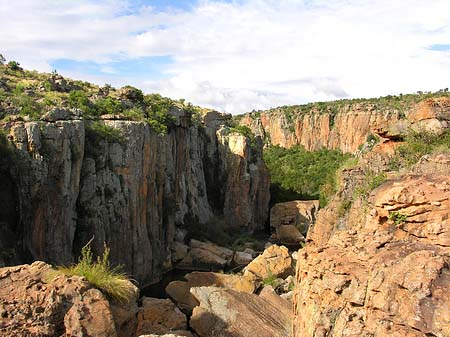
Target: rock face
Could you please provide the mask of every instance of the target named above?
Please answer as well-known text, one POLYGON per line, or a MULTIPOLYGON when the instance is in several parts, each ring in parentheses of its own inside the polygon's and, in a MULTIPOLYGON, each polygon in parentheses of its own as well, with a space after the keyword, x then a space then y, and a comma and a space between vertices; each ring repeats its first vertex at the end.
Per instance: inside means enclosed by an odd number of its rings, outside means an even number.
MULTIPOLYGON (((58 264, 66 264, 76 260, 80 248, 94 236, 92 244, 94 252, 101 253, 104 241, 110 246, 112 264, 123 264, 129 274, 143 285, 157 281, 163 271, 171 267, 170 249, 173 243, 176 227, 181 225, 188 229, 199 222, 206 223, 213 215, 226 216, 226 226, 252 231, 263 226, 267 216, 269 196, 269 176, 261 157, 261 149, 241 135, 232 133, 226 134, 226 128, 218 129, 223 117, 208 116, 208 126, 191 126, 190 117, 181 110, 175 112, 177 123, 165 136, 157 135, 146 123, 114 119, 99 122, 117 131, 120 137, 105 137, 73 112, 55 112, 43 122, 13 122, 3 125, 16 148, 17 161, 0 164, 1 194, 12 196, 0 214, 0 230, 10 234, 9 247, 0 247, 1 251, 13 250, 12 256, 20 256, 22 261, 40 259, 58 264)), ((0 265, 21 262, 1 257, 0 265)))
POLYGON ((210 286, 221 287, 247 293, 253 293, 255 290, 255 283, 241 276, 236 275, 206 272, 194 272, 186 275, 187 282, 181 281, 172 281, 166 288, 167 293, 177 304, 184 312, 189 313, 198 305, 198 301, 191 295, 190 290, 193 287, 210 286))
POLYGON ((292 201, 275 204, 271 209, 270 214, 270 225, 272 229, 276 229, 283 225, 293 225, 299 229, 301 233, 306 236, 310 225, 315 222, 317 213, 319 208, 319 200, 310 200, 306 201, 302 200, 292 201))
POLYGON ((194 310, 190 323, 195 332, 201 337, 251 337, 255 336, 262 337, 286 337, 290 336, 292 312, 288 302, 282 299, 277 295, 256 296, 257 295, 238 292, 228 289, 213 287, 201 287, 197 288, 192 288, 191 292, 200 303, 194 310))
POLYGON ((118 336, 115 326, 113 313, 109 304, 101 292, 91 287, 83 278, 75 277, 57 276, 52 282, 44 282, 48 277, 48 273, 51 267, 43 262, 36 262, 30 265, 0 268, 0 298, 2 299, 0 307, 1 316, 0 327, 0 335, 4 337, 13 336, 40 336, 44 337, 65 336, 73 336, 88 337, 92 336, 105 337, 113 337, 118 336))
POLYGON ((161 299, 144 297, 142 300, 142 306, 139 310, 138 315, 137 330, 136 335, 142 335, 152 333, 163 335, 175 330, 185 330, 187 327, 187 321, 186 317, 175 305, 170 299, 161 299))
POLYGON ((450 101, 449 97, 427 99, 414 106, 404 114, 394 109, 381 110, 373 103, 357 103, 347 105, 336 112, 329 111, 324 113, 313 109, 305 113, 293 113, 292 117, 281 110, 277 110, 252 114, 247 114, 240 120, 241 124, 250 127, 253 132, 264 139, 269 140, 271 144, 289 147, 296 145, 302 145, 306 150, 313 151, 321 148, 338 149, 344 152, 355 152, 361 144, 365 143, 369 134, 378 134, 386 136, 395 136, 409 128, 424 128, 435 131, 441 130, 449 126, 450 101))
MULTIPOLYGON (((296 272, 297 284, 294 296, 294 320, 293 327, 294 337, 319 336, 450 336, 450 272, 449 268, 450 244, 450 166, 443 165, 437 174, 417 167, 412 170, 423 175, 407 175, 388 181, 371 193, 366 213, 362 213, 360 204, 353 205, 349 214, 361 214, 345 226, 337 224, 333 227, 328 226, 326 221, 318 221, 308 237, 310 241, 299 253, 296 272)), ((450 156, 428 159, 427 165, 435 159, 439 162, 449 162, 450 156)), ((322 213, 330 219, 330 214, 322 213)))
POLYGON ((292 259, 290 256, 287 248, 283 246, 273 245, 264 250, 264 252, 256 258, 245 268, 244 277, 250 280, 262 280, 269 277, 285 277, 292 273, 292 259))

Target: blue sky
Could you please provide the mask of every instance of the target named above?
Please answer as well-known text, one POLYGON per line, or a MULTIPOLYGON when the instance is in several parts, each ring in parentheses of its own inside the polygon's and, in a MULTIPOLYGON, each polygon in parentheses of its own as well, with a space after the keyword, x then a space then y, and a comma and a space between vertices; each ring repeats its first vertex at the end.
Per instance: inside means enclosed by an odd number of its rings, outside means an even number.
POLYGON ((173 98, 184 98, 198 105, 236 113, 288 104, 295 104, 352 97, 375 97, 383 95, 433 90, 450 87, 450 6, 447 0, 383 0, 371 1, 349 0, 236 0, 232 1, 92 0, 63 1, 51 0, 0 0, 0 20, 3 28, 0 37, 0 52, 8 59, 17 60, 25 67, 42 71, 56 70, 63 75, 100 84, 109 83, 118 87, 129 84, 139 87, 146 92, 157 92, 173 98))

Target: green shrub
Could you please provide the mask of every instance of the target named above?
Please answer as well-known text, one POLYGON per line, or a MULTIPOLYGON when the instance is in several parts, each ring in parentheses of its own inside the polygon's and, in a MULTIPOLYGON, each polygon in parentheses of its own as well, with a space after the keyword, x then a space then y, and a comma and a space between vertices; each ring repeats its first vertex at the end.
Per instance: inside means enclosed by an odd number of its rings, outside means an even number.
POLYGON ((86 137, 92 142, 97 145, 101 138, 111 143, 118 143, 122 144, 125 142, 125 138, 120 130, 102 123, 95 120, 94 122, 86 124, 86 137))
POLYGON ((355 191, 355 195, 358 197, 367 198, 371 191, 380 186, 386 179, 387 177, 385 173, 378 173, 378 174, 371 172, 367 172, 365 178, 361 183, 360 185, 356 187, 355 191))
POLYGON ((63 274, 69 276, 83 276, 93 286, 98 289, 111 298, 123 303, 128 302, 134 297, 135 289, 126 274, 122 272, 120 266, 115 267, 111 267, 109 260, 110 249, 105 246, 102 257, 98 256, 96 261, 94 260, 89 241, 89 243, 81 249, 81 255, 77 264, 70 266, 63 266, 57 267, 57 270, 63 274))
POLYGON ((388 219, 394 222, 395 225, 400 225, 406 222, 406 221, 408 217, 406 214, 402 214, 399 212, 395 211, 389 213, 388 219))
POLYGON ((439 135, 431 132, 424 132, 410 131, 405 140, 405 143, 396 148, 394 157, 391 160, 389 165, 391 169, 396 170, 400 169, 402 167, 408 167, 418 162, 423 155, 430 154, 436 151, 448 151, 450 148, 450 130, 446 130, 445 132, 439 135))
POLYGON ((309 152, 299 145, 288 149, 277 146, 272 146, 264 150, 264 160, 270 172, 272 181, 271 190, 272 203, 275 203, 299 199, 319 199, 322 206, 326 205, 330 198, 335 192, 336 171, 340 166, 350 155, 344 154, 340 151, 323 149, 322 150, 309 152))

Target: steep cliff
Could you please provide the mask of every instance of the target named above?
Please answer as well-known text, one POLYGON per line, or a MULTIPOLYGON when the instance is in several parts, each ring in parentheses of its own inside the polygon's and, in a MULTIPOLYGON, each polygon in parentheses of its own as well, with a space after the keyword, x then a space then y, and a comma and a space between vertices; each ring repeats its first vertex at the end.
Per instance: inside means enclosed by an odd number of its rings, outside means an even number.
POLYGON ((74 111, 57 109, 36 121, 25 122, 12 120, 2 125, 14 146, 14 159, 2 163, 2 193, 11 193, 9 202, 4 205, 0 220, 2 230, 11 235, 9 242, 0 242, 2 251, 15 250, 3 259, 3 263, 15 263, 38 259, 60 264, 73 262, 84 244, 93 237, 93 251, 100 252, 105 242, 111 249, 111 259, 114 264, 122 264, 132 277, 144 284, 157 281, 163 272, 171 267, 169 246, 174 239, 176 227, 189 227, 197 222, 206 223, 215 215, 225 216, 226 226, 250 232, 263 226, 267 218, 269 195, 269 177, 261 156, 261 144, 250 144, 249 139, 222 126, 227 117, 214 112, 205 115, 202 123, 194 123, 189 114, 180 109, 172 110, 175 122, 166 135, 156 134, 146 122, 131 121, 112 116, 103 116, 100 122, 85 121, 74 111), (92 127, 93 123, 104 125, 116 132, 114 137, 102 134, 92 127))
POLYGON ((339 149, 344 152, 354 153, 361 144, 365 143, 369 135, 377 134, 389 137, 398 137, 409 128, 423 128, 434 129, 447 127, 450 120, 449 112, 450 98, 443 92, 439 92, 428 98, 417 95, 412 95, 412 102, 400 97, 381 99, 319 103, 302 106, 282 107, 260 112, 254 112, 243 115, 240 119, 240 124, 247 126, 257 135, 261 136, 269 144, 290 147, 301 144, 307 151, 314 151, 322 148, 333 149, 339 149))
POLYGON ((345 171, 340 192, 327 208, 320 210, 316 224, 309 233, 307 246, 300 251, 296 269, 296 285, 294 297, 293 337, 320 336, 450 336, 450 298, 447 291, 450 286, 449 254, 450 250, 450 185, 450 156, 448 152, 425 157, 408 172, 401 174, 392 174, 390 178, 370 193, 368 198, 364 195, 356 197, 348 210, 342 207, 367 177, 359 168, 345 171))

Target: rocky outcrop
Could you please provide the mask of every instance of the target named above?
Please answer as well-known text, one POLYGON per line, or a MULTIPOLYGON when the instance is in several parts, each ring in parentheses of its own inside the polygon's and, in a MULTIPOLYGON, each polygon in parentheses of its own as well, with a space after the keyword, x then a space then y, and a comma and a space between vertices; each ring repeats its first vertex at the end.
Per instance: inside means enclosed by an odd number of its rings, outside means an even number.
POLYGON ((269 277, 285 277, 292 273, 292 259, 287 248, 283 246, 271 245, 260 255, 256 258, 245 268, 244 277, 250 280, 263 280, 269 277))
POLYGON ((254 282, 238 275, 225 274, 208 272, 195 272, 185 275, 186 281, 171 281, 166 288, 166 292, 177 304, 184 312, 191 313, 194 307, 198 306, 198 301, 190 294, 190 289, 194 287, 210 286, 221 287, 247 293, 252 293, 256 290, 254 282))
POLYGON ((40 336, 44 337, 65 336, 74 336, 87 337, 91 336, 108 337, 133 335, 133 331, 118 333, 115 326, 115 318, 108 301, 99 290, 92 288, 83 278, 77 277, 56 276, 52 281, 50 277, 51 266, 41 262, 36 262, 30 265, 0 268, 0 296, 2 300, 0 306, 0 335, 4 337, 13 336, 40 336))
MULTIPOLYGON (((119 119, 104 119, 95 125, 80 119, 76 112, 55 110, 39 122, 10 122, 3 126, 16 149, 16 160, 1 164, 1 193, 9 193, 11 199, 7 205, 8 209, 0 213, 1 230, 11 234, 10 247, 15 252, 10 256, 20 256, 22 260, 40 259, 58 264, 65 264, 75 261, 81 247, 93 237, 92 246, 94 252, 101 253, 105 242, 111 249, 112 264, 122 264, 130 275, 143 285, 157 281, 164 270, 171 269, 171 251, 177 226, 189 228, 197 223, 206 223, 214 215, 226 217, 225 227, 234 227, 250 232, 263 226, 267 217, 269 194, 269 179, 267 170, 261 159, 261 149, 240 134, 226 133, 227 129, 216 126, 226 117, 217 118, 207 115, 208 124, 196 126, 182 109, 174 111, 176 123, 165 136, 157 135, 146 123, 119 119)), ((17 262, 3 257, 3 264, 17 262)))
POLYGON ((372 192, 367 205, 363 208, 361 203, 355 202, 349 212, 352 220, 345 223, 334 222, 331 210, 322 213, 308 238, 310 242, 299 253, 296 271, 297 284, 294 296, 294 314, 293 337, 323 336, 450 336, 450 298, 448 291, 450 284, 450 220, 450 166, 439 164, 450 160, 449 155, 441 155, 427 159, 412 170, 422 175, 407 174, 388 181, 372 192), (319 221, 322 216, 328 218, 319 221), (441 168, 438 172, 433 167, 441 168))
POLYGON ((448 127, 450 122, 450 97, 427 99, 413 106, 405 112, 392 108, 382 108, 372 102, 347 104, 336 111, 330 110, 323 112, 313 108, 307 111, 303 110, 293 111, 288 113, 281 108, 270 111, 246 114, 241 118, 240 123, 249 127, 255 134, 260 136, 271 144, 286 147, 301 145, 307 150, 311 151, 323 148, 334 149, 339 149, 344 152, 355 152, 361 144, 365 143, 367 138, 371 134, 376 134, 386 137, 397 137, 406 132, 408 128, 438 131, 448 127))
POLYGON ((296 201, 292 201, 274 204, 270 211, 270 225, 272 229, 276 229, 283 225, 293 225, 299 229, 301 233, 306 236, 310 225, 315 222, 317 213, 319 208, 319 200, 298 200, 296 201))
POLYGON ((291 309, 288 303, 275 294, 267 294, 260 296, 253 294, 243 293, 228 289, 213 287, 198 287, 190 290, 200 304, 194 309, 190 324, 197 334, 201 337, 251 337, 255 336, 264 337, 286 337, 290 336, 291 315, 291 309))
POLYGON ((187 329, 187 321, 186 317, 175 305, 170 299, 161 299, 144 297, 142 300, 142 306, 139 308, 137 324, 137 335, 154 334, 159 334, 163 335, 172 331, 180 330, 181 331, 187 329))

